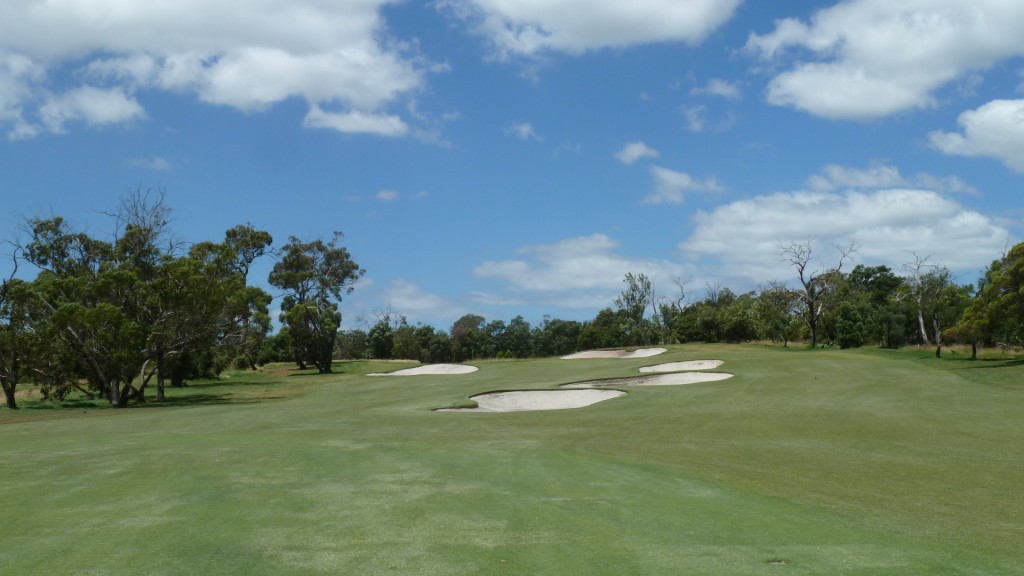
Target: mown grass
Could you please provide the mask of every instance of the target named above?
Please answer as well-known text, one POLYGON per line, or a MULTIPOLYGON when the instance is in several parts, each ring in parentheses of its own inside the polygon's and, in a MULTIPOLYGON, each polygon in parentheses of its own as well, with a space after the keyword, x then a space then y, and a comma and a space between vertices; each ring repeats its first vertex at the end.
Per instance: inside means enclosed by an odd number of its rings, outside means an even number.
POLYGON ((112 409, 27 409, 0 412, 0 489, 4 498, 0 568, 14 574, 1024 574, 1024 425, 1024 367, 1014 358, 972 362, 954 356, 936 360, 930 351, 846 351, 688 345, 654 358, 630 360, 556 360, 480 362, 480 372, 457 376, 368 378, 361 375, 405 366, 367 362, 340 364, 338 375, 318 376, 278 370, 195 384, 172 393, 171 408, 112 409), (629 389, 629 396, 577 410, 502 414, 438 413, 433 408, 467 404, 471 395, 496 390, 551 388, 567 382, 634 375, 639 366, 679 360, 718 358, 734 379, 690 386, 629 389))

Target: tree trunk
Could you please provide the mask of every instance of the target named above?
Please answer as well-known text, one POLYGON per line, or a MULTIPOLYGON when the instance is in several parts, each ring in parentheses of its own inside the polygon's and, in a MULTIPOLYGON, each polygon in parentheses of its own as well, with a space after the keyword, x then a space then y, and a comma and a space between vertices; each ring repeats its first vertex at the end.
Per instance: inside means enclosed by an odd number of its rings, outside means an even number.
POLYGON ((976 360, 977 358, 977 343, 976 341, 972 341, 971 345, 972 347, 972 351, 971 360, 976 360))
POLYGON ((927 335, 927 331, 925 325, 925 321, 919 305, 918 314, 919 333, 921 340, 921 344, 925 346, 930 345, 930 341, 927 335))
POLYGON ((16 403, 15 392, 15 385, 3 381, 2 387, 7 407, 11 409, 19 409, 16 403))
POLYGON ((165 400, 165 391, 164 368, 164 358, 162 353, 158 354, 157 375, 157 401, 160 402, 165 400))

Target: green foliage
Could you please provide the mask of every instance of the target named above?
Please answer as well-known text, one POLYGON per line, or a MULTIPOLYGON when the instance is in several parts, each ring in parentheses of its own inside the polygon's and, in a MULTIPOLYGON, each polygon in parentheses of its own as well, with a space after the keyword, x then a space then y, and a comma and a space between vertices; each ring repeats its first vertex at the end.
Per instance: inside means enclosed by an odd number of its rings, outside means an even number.
POLYGON ((341 315, 337 308, 342 296, 352 291, 352 284, 365 273, 350 257, 347 249, 338 245, 343 234, 335 232, 332 240, 326 243, 319 239, 306 243, 293 236, 282 249, 282 255, 269 274, 269 282, 286 293, 282 303, 281 320, 289 327, 295 362, 301 367, 311 362, 321 373, 329 373, 332 368, 332 357, 337 336, 341 323, 341 315))

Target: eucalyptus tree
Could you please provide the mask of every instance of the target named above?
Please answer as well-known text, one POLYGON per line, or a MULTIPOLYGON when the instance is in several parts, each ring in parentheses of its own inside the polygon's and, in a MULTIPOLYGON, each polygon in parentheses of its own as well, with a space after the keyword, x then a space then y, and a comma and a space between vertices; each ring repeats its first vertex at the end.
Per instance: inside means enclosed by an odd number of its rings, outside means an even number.
POLYGON ((802 242, 792 242, 788 244, 779 243, 779 256, 781 261, 788 263, 796 270, 800 286, 800 296, 805 320, 809 328, 812 348, 817 346, 819 333, 819 321, 823 314, 826 298, 836 279, 841 278, 841 268, 858 248, 852 241, 846 247, 836 246, 839 256, 837 264, 833 268, 815 269, 814 264, 812 239, 802 242))
POLYGON ((755 306, 756 314, 763 334, 773 342, 781 342, 785 348, 791 340, 796 339, 800 320, 798 314, 799 295, 780 281, 772 281, 760 288, 755 306))
POLYGON ((24 258, 41 270, 33 283, 34 298, 44 322, 40 325, 45 339, 60 341, 72 354, 81 375, 114 406, 124 406, 132 391, 131 383, 145 356, 146 327, 135 315, 140 299, 147 297, 135 262, 148 263, 153 261, 136 241, 142 236, 137 230, 128 230, 129 239, 118 246, 75 231, 60 216, 47 219, 33 219, 27 224, 32 238, 22 252, 24 258))
POLYGON ((344 295, 352 292, 354 283, 365 273, 352 259, 347 249, 339 245, 343 233, 336 231, 328 243, 320 239, 304 242, 293 236, 284 247, 269 276, 269 283, 284 291, 281 319, 289 328, 295 360, 302 367, 311 362, 321 373, 331 373, 334 346, 341 323, 341 314, 337 308, 344 295))
POLYGON ((28 317, 28 308, 26 300, 30 295, 25 282, 14 277, 17 270, 17 264, 10 277, 0 282, 0 387, 3 391, 5 404, 12 409, 17 409, 16 389, 24 371, 28 366, 27 357, 30 352, 32 334, 28 317))
POLYGON ((1024 341, 1024 243, 1019 243, 1011 248, 1003 257, 991 263, 980 280, 975 295, 954 327, 949 331, 950 335, 972 344, 972 358, 976 358, 978 344, 1021 345, 1024 341))
POLYGON ((622 281, 627 285, 615 300, 620 316, 623 321, 626 343, 632 345, 654 344, 660 334, 661 330, 657 301, 651 280, 643 273, 637 274, 627 273, 622 281), (648 307, 652 309, 648 320, 648 307))
POLYGON ((451 336, 450 340, 453 356, 456 361, 472 360, 484 356, 487 351, 489 338, 485 330, 485 317, 470 313, 464 315, 455 321, 450 331, 451 336))

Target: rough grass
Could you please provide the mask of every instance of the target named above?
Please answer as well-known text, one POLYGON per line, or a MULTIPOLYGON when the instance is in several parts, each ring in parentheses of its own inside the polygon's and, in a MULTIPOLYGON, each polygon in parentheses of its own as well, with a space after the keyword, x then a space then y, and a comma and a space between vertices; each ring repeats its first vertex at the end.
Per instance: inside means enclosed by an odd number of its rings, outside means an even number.
POLYGON ((339 374, 318 377, 279 369, 171 391, 170 407, 115 410, 97 407, 45 408, 28 401, 20 412, 0 411, 0 489, 3 495, 1 572, 15 574, 885 574, 1019 574, 1024 572, 1024 498, 1019 497, 1024 481, 1024 366, 1012 357, 973 363, 958 356, 937 360, 930 351, 813 351, 752 346, 685 346, 655 358, 481 362, 479 373, 454 376, 367 378, 360 375, 402 367, 366 362, 338 364, 339 374), (553 388, 568 382, 635 375, 639 366, 692 359, 723 359, 731 380, 686 386, 630 389, 628 396, 577 410, 523 413, 443 414, 433 408, 466 404, 470 395, 497 390, 553 388))

